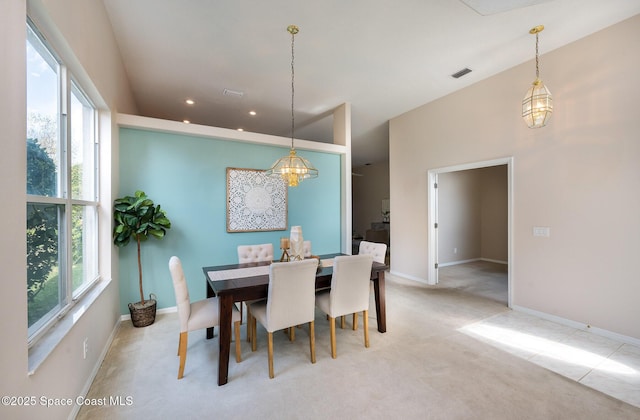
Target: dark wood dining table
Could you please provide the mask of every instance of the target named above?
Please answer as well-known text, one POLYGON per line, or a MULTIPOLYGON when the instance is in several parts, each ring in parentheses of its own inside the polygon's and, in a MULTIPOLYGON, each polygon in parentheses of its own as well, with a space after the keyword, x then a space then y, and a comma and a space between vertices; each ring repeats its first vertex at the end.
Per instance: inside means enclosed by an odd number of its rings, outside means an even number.
MULTIPOLYGON (((228 381, 228 370, 231 340, 232 308, 235 302, 239 302, 266 298, 268 293, 269 274, 267 269, 263 268, 269 266, 270 262, 259 262, 205 267, 202 268, 206 279, 206 294, 208 298, 217 296, 219 300, 220 320, 219 333, 219 352, 218 385, 225 385, 228 381)), ((384 264, 374 262, 372 267, 371 280, 373 282, 378 330, 381 334, 386 332, 385 279, 385 272, 389 267, 384 264)), ((320 265, 316 275, 316 289, 330 288, 333 266, 326 266, 320 265)), ((321 261, 332 259, 343 254, 328 254, 320 256, 321 261)), ((213 338, 214 332, 213 328, 207 328, 207 339, 213 338)))

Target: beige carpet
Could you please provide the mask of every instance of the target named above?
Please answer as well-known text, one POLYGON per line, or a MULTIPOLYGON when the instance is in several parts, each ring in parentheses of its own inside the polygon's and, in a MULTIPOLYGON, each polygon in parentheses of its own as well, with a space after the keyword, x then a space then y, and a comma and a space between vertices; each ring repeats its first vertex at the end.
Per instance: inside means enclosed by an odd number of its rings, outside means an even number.
MULTIPOLYGON (((370 315, 370 349, 363 348, 362 321, 358 331, 337 329, 338 359, 330 358, 328 323, 319 312, 316 318, 317 364, 310 364, 307 329, 298 329, 295 342, 290 342, 282 332, 274 335, 275 379, 268 379, 266 339, 265 331, 258 326, 258 351, 251 352, 249 344, 243 341, 243 361, 238 364, 232 358, 229 367, 229 384, 217 387, 218 337, 206 341, 203 331, 191 332, 184 379, 177 380, 178 323, 176 314, 160 315, 152 326, 135 330, 128 321, 123 323, 88 394, 90 398, 129 397, 130 405, 82 408, 77 419, 186 418, 352 419, 357 418, 390 419, 640 419, 640 409, 611 397, 461 332, 460 328, 510 311, 506 306, 506 289, 474 282, 471 286, 457 279, 454 272, 449 284, 441 277, 441 285, 430 287, 387 275, 387 334, 378 334, 373 303, 370 315)), ((472 268, 481 272, 493 271, 485 267, 472 268)))

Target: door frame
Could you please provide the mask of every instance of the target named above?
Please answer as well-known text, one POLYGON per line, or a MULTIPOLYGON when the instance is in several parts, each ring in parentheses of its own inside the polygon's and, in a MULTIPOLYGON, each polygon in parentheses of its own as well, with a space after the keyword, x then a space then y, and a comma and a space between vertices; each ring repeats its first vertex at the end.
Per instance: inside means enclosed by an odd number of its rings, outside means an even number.
POLYGON ((427 175, 428 179, 428 198, 427 215, 428 237, 428 261, 427 284, 434 285, 438 283, 438 269, 436 268, 438 248, 438 241, 436 224, 438 221, 437 210, 438 212, 438 196, 435 184, 438 178, 438 174, 503 165, 507 165, 507 181, 508 225, 508 255, 507 259, 508 269, 508 307, 512 308, 513 255, 513 187, 514 157, 505 157, 496 159, 457 165, 434 169, 429 170, 427 175))

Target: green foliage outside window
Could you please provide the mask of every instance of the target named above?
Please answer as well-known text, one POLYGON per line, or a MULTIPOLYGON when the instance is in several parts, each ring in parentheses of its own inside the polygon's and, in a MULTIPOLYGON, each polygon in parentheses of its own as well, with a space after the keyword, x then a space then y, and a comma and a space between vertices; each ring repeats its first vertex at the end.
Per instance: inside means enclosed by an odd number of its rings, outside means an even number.
MULTIPOLYGON (((33 302, 35 297, 43 288, 51 272, 53 267, 57 265, 58 255, 58 218, 57 209, 55 205, 27 204, 27 294, 29 301, 33 302)), ((27 193, 32 194, 51 196, 55 194, 56 182, 56 171, 55 164, 45 151, 37 143, 36 139, 27 139, 27 193)))
POLYGON ((27 194, 46 196, 54 196, 56 192, 56 165, 45 149, 40 146, 37 139, 29 138, 27 140, 27 194))
MULTIPOLYGON (((74 211, 72 213, 72 262, 74 266, 82 263, 83 251, 82 247, 83 227, 82 211, 74 211)), ((79 196, 81 181, 82 183, 82 167, 79 165, 74 165, 71 169, 71 178, 72 196, 79 196)))

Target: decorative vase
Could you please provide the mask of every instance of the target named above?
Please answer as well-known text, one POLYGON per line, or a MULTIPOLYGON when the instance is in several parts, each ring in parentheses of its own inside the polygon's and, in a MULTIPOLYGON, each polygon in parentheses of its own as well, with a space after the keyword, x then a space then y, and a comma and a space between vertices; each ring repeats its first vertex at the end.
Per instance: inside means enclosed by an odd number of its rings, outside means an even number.
POLYGON ((304 259, 304 249, 302 229, 301 226, 292 226, 290 236, 290 250, 289 254, 292 261, 300 260, 304 259))

